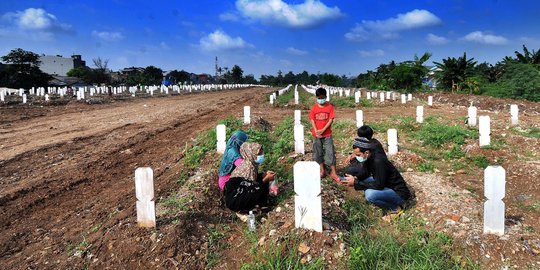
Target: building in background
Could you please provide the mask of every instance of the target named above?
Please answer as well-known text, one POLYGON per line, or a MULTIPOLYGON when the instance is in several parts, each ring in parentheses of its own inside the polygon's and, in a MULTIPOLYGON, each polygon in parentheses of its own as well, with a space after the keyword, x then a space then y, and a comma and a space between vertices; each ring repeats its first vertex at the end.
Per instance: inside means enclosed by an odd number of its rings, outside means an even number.
POLYGON ((39 60, 41 61, 39 68, 45 73, 52 75, 65 76, 67 75, 67 72, 74 68, 81 67, 86 67, 86 62, 82 60, 81 55, 73 55, 69 58, 59 55, 53 56, 42 55, 39 60))

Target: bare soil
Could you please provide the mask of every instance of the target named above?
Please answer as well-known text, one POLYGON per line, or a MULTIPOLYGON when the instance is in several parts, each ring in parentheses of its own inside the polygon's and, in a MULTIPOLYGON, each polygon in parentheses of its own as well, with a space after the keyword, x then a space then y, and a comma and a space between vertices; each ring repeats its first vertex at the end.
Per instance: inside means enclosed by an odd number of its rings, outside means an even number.
MULTIPOLYGON (((287 115, 292 115, 292 108, 271 108, 267 103, 267 95, 276 89, 252 89, 202 93, 169 97, 138 99, 100 104, 75 102, 54 106, 9 105, 0 107, 0 253, 0 269, 78 269, 86 267, 93 269, 204 269, 212 248, 209 244, 210 232, 225 224, 230 230, 223 236, 230 245, 222 254, 217 269, 238 269, 242 261, 237 254, 246 255, 246 239, 242 239, 244 225, 232 213, 224 210, 216 184, 215 164, 204 161, 199 171, 189 179, 193 184, 177 191, 177 181, 183 169, 179 164, 185 150, 199 133, 215 126, 218 121, 232 114, 240 117, 244 105, 251 105, 253 116, 260 116, 274 124, 287 115), (138 228, 135 215, 134 169, 143 166, 153 167, 158 215, 157 229, 138 228), (173 216, 163 214, 160 203, 174 192, 193 195, 188 210, 179 212, 173 216)), ((509 105, 516 101, 454 94, 436 94, 433 107, 425 109, 426 115, 437 114, 456 124, 462 124, 472 99, 479 108, 479 115, 487 114, 492 117, 492 140, 503 142, 498 149, 480 149, 473 140, 466 143, 465 149, 473 154, 484 155, 492 162, 501 163, 507 172, 506 203, 507 235, 500 237, 482 234, 483 199, 483 171, 457 172, 446 166, 431 174, 417 172, 414 168, 419 158, 407 148, 409 143, 400 141, 401 153, 392 160, 403 169, 406 181, 415 189, 418 199, 414 210, 428 221, 427 225, 455 236, 457 253, 470 256, 485 269, 498 269, 505 265, 519 269, 527 267, 540 268, 539 249, 534 243, 539 240, 540 225, 540 139, 524 137, 513 132, 509 126, 509 105)), ((357 192, 343 193, 327 184, 323 188, 326 231, 306 243, 315 257, 323 253, 330 268, 343 268, 337 261, 345 256, 339 233, 346 230, 344 213, 340 209, 344 196, 356 196, 357 192)), ((390 114, 414 115, 416 105, 425 104, 421 99, 405 105, 395 101, 364 110, 364 118, 372 121, 385 120, 390 114)), ((278 236, 288 230, 294 218, 291 200, 281 204, 281 211, 269 213, 264 223, 265 230, 275 229, 278 236)), ((540 123, 538 103, 518 101, 520 108, 520 127, 538 127, 540 123)), ((337 109, 337 117, 355 119, 354 109, 337 109)), ((266 234, 260 246, 264 248, 273 238, 266 234)), ((383 142, 386 134, 376 134, 383 142)))

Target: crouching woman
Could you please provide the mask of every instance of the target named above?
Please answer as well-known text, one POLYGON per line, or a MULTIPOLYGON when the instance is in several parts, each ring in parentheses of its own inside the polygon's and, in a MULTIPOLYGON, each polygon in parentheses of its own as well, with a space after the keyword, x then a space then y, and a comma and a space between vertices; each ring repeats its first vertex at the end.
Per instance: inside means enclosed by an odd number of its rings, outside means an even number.
POLYGON ((256 206, 262 206, 267 204, 269 189, 269 183, 274 180, 276 174, 272 171, 267 171, 264 175, 258 172, 258 167, 264 160, 264 153, 261 145, 257 143, 243 143, 240 148, 240 153, 244 161, 236 167, 232 172, 229 181, 225 184, 224 193, 226 206, 233 211, 242 212, 251 210, 256 206))

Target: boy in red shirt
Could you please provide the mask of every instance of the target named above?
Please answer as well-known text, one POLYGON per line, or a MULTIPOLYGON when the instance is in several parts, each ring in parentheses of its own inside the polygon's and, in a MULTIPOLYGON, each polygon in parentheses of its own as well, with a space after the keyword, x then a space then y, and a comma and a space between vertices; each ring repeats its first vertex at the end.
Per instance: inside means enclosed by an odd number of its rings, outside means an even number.
POLYGON ((330 178, 339 183, 339 177, 336 173, 336 167, 335 150, 332 137, 331 125, 335 116, 334 106, 326 101, 327 95, 327 91, 323 88, 316 89, 317 104, 314 105, 311 110, 309 116, 312 126, 311 132, 314 138, 313 141, 313 159, 320 164, 320 169, 321 177, 324 177, 325 173, 324 165, 325 164, 331 168, 330 178))

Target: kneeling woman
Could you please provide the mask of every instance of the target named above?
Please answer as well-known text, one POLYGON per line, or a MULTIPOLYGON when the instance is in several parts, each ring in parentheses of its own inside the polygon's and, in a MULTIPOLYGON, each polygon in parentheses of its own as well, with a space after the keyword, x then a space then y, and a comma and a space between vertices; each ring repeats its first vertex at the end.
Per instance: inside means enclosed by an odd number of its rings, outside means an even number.
POLYGON ((240 148, 240 153, 244 161, 236 167, 231 174, 231 178, 227 182, 224 189, 225 201, 227 207, 234 211, 247 211, 252 209, 257 205, 261 206, 267 203, 269 191, 269 182, 274 180, 275 174, 273 171, 267 171, 264 175, 258 172, 259 165, 263 162, 264 158, 262 146, 257 143, 243 143, 240 148))

